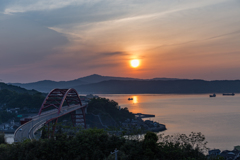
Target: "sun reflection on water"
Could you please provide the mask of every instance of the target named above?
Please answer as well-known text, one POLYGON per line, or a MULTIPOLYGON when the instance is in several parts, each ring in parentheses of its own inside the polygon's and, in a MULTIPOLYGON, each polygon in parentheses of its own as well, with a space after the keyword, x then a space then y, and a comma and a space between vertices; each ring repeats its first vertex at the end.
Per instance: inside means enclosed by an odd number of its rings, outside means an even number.
POLYGON ((138 96, 133 96, 133 103, 138 103, 138 96))
POLYGON ((141 108, 139 108, 139 97, 137 96, 133 96, 131 97, 132 99, 131 112, 134 113, 141 113, 142 109, 141 111, 141 108))

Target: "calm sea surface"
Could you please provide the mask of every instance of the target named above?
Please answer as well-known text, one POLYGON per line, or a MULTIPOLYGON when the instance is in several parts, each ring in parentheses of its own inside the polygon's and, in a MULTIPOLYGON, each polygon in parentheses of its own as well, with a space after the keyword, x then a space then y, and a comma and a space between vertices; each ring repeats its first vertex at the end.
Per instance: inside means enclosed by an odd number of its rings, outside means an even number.
POLYGON ((166 125, 167 130, 163 132, 166 135, 180 133, 190 134, 192 132, 200 132, 205 135, 208 142, 207 148, 208 147, 212 149, 217 148, 223 150, 227 149, 231 151, 235 145, 240 145, 240 95, 230 96, 223 96, 218 93, 216 97, 210 98, 208 94, 188 95, 176 95, 172 94, 168 95, 160 94, 137 94, 133 95, 127 94, 104 94, 99 96, 108 98, 114 100, 119 103, 120 107, 127 107, 131 112, 136 113, 154 114, 156 117, 150 119, 166 125), (126 100, 130 97, 134 99, 131 101, 126 100))
MULTIPOLYGON (((188 134, 192 132, 201 132, 205 135, 208 142, 207 148, 208 147, 212 149, 217 148, 223 150, 227 149, 230 150, 235 146, 240 144, 240 95, 230 96, 223 96, 219 94, 213 98, 209 98, 209 94, 187 95, 177 95, 171 94, 167 95, 161 94, 136 94, 132 95, 128 94, 101 94, 100 97, 105 97, 118 102, 121 107, 127 107, 131 112, 136 113, 154 114, 156 117, 150 119, 164 124, 167 126, 167 130, 163 132, 166 135, 170 135, 178 133, 183 133, 188 134), (131 101, 126 100, 130 97, 134 99, 131 101)), ((7 135, 7 140, 10 144, 13 140, 12 135, 7 135)))

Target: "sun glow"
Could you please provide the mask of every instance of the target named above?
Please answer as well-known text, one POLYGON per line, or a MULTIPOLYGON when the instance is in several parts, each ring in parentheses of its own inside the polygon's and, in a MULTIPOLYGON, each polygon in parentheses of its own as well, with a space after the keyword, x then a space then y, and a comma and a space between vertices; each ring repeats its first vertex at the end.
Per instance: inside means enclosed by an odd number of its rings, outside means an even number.
POLYGON ((135 59, 133 60, 131 60, 131 65, 134 69, 135 68, 139 66, 139 60, 135 59))

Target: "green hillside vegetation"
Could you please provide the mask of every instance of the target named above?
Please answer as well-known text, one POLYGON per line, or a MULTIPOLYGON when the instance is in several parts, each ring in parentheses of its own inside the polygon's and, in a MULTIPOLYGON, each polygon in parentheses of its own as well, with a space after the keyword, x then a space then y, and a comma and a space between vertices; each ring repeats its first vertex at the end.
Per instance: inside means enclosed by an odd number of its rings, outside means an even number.
POLYGON ((23 109, 24 107, 31 108, 40 108, 41 105, 44 99, 44 96, 39 92, 33 93, 35 94, 30 94, 26 92, 27 93, 20 93, 6 89, 2 89, 4 90, 0 90, 0 106, 1 104, 3 109, 8 108, 18 108, 23 109))
POLYGON ((192 133, 188 136, 183 134, 175 136, 158 136, 152 132, 148 132, 145 136, 143 140, 132 140, 122 137, 113 135, 109 135, 106 131, 97 129, 80 130, 75 136, 68 136, 65 134, 56 134, 56 138, 35 140, 31 141, 29 140, 12 144, 6 144, 2 143, 0 146, 0 154, 1 160, 11 160, 15 159, 22 160, 44 160, 48 159, 55 160, 114 160, 114 155, 110 154, 117 148, 119 150, 118 155, 118 160, 177 160, 206 160, 207 158, 204 154, 206 147, 205 137, 200 133, 192 133))
POLYGON ((124 122, 127 119, 133 119, 136 117, 130 112, 129 112, 128 108, 123 108, 119 109, 118 103, 112 100, 111 100, 104 98, 94 98, 89 102, 88 107, 88 109, 87 122, 90 121, 91 123, 91 118, 88 118, 90 114, 95 115, 97 115, 102 118, 101 119, 104 124, 108 126, 112 126, 116 127, 120 126, 120 122, 124 122))
POLYGON ((14 113, 10 113, 6 111, 0 111, 0 124, 3 123, 7 122, 9 119, 16 118, 17 116, 18 115, 14 113))
POLYGON ((41 105, 45 97, 44 96, 42 93, 35 91, 30 91, 17 87, 11 86, 11 84, 9 89, 1 89, 0 92, 0 105, 1 109, 0 114, 0 123, 6 122, 10 119, 18 117, 17 116, 17 114, 13 112, 14 113, 7 112, 6 109, 19 108, 18 113, 19 114, 24 113, 27 111, 23 109, 27 109, 40 108, 41 105))
POLYGON ((6 84, 2 82, 0 82, 0 90, 7 89, 7 90, 14 91, 18 93, 26 93, 31 94, 40 93, 38 91, 34 90, 28 90, 24 88, 18 87, 20 86, 15 86, 10 84, 6 84))

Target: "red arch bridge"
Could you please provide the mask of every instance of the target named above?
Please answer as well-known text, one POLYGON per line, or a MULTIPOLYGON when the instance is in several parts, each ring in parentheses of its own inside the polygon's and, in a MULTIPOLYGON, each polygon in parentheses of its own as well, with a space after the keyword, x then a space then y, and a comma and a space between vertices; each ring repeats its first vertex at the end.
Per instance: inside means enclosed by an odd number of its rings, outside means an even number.
POLYGON ((59 118, 67 114, 71 114, 72 120, 74 126, 79 126, 79 125, 85 128, 86 128, 86 122, 85 115, 88 103, 82 103, 78 94, 76 90, 71 88, 69 89, 53 89, 46 97, 39 111, 38 115, 32 117, 26 118, 22 121, 22 125, 17 129, 16 130, 14 134, 14 141, 17 142, 21 141, 25 139, 35 139, 35 137, 34 133, 38 130, 45 125, 47 125, 49 130, 49 124, 52 123, 52 135, 54 134, 58 120, 58 118, 59 118))

